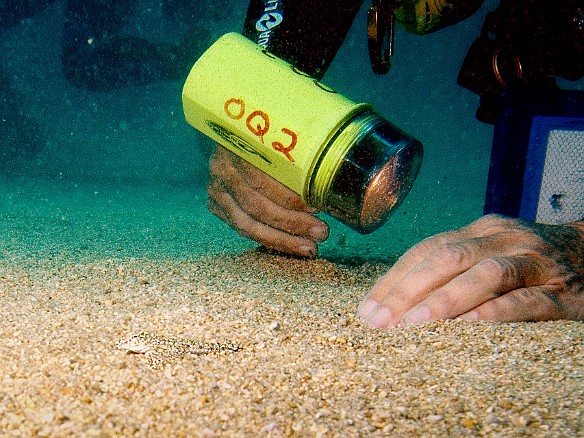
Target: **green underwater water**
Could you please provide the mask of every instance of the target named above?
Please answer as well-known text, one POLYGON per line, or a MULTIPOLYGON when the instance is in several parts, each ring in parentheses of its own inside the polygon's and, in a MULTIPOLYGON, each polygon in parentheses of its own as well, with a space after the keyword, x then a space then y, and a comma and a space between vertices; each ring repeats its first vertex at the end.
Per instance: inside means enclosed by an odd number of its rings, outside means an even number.
MULTIPOLYGON (((207 163, 212 143, 185 123, 182 111, 180 81, 168 81, 142 86, 130 86, 107 92, 92 92, 75 88, 64 79, 59 59, 63 5, 59 3, 0 35, 2 66, 12 81, 11 86, 22 99, 23 109, 40 127, 43 148, 36 158, 6 164, 0 179, 1 258, 38 257, 189 257, 218 252, 236 252, 255 246, 212 216, 206 209, 207 163)), ((456 85, 456 75, 470 42, 477 36, 485 14, 496 2, 488 0, 477 14, 461 24, 427 36, 412 36, 398 29, 392 70, 385 76, 375 76, 370 70, 367 54, 364 7, 323 82, 355 101, 372 103, 383 116, 424 143, 425 155, 420 175, 409 197, 384 227, 371 235, 361 236, 331 219, 332 234, 320 253, 326 257, 391 259, 425 236, 468 223, 481 215, 493 128, 474 119, 478 97, 456 85)), ((248 2, 239 2, 228 19, 215 22, 211 30, 217 37, 227 31, 239 31, 248 2)))

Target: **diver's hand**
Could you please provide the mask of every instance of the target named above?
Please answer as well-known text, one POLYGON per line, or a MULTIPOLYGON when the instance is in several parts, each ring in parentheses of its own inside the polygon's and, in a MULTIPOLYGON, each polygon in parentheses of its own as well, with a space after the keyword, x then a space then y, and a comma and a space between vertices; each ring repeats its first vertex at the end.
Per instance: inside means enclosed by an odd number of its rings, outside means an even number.
POLYGON ((269 248, 299 256, 312 257, 318 252, 316 242, 327 240, 329 231, 327 224, 315 216, 316 210, 305 205, 298 195, 271 177, 224 148, 218 146, 210 161, 209 201, 208 206, 210 211, 235 229, 242 235, 248 237, 269 248))
POLYGON ((383 328, 451 318, 499 321, 528 321, 564 319, 584 320, 584 222, 557 226, 545 225, 493 215, 488 215, 461 229, 447 232, 425 239, 405 253, 385 275, 381 277, 359 307, 358 314, 369 326, 383 328))

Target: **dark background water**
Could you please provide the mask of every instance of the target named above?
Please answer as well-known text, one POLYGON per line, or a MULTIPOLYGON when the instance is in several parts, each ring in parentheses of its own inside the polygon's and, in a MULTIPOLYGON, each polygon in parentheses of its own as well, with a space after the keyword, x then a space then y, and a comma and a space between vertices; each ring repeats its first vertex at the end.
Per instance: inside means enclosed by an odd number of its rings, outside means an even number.
MULTIPOLYGON (((2 177, 37 178, 48 183, 47 194, 59 180, 69 184, 104 184, 109 187, 164 186, 168 197, 178 196, 184 224, 191 219, 183 217, 190 208, 197 219, 209 214, 203 211, 208 157, 213 144, 184 122, 181 100, 182 81, 163 81, 147 85, 124 87, 106 92, 92 92, 74 87, 64 79, 60 59, 64 9, 64 2, 58 2, 41 13, 16 25, 0 35, 0 63, 10 79, 12 88, 22 101, 23 111, 39 125, 42 150, 34 160, 17 161, 6 168, 2 177), (193 206, 185 205, 186 196, 176 194, 180 189, 193 193, 193 206)), ((415 36, 398 29, 395 37, 396 52, 390 74, 376 77, 370 70, 366 44, 366 3, 357 18, 344 44, 322 82, 356 101, 372 103, 380 113, 407 132, 421 140, 425 147, 425 159, 420 175, 408 199, 381 233, 389 239, 400 240, 393 250, 398 253, 419 239, 432 233, 463 225, 481 215, 493 128, 477 121, 474 116, 478 103, 478 96, 456 85, 456 76, 468 47, 478 35, 486 12, 498 4, 497 0, 487 0, 477 14, 459 24, 427 36, 415 36)), ((156 40, 173 40, 178 29, 161 25, 155 14, 148 13, 149 4, 156 10, 157 1, 145 0, 132 25, 143 35, 156 40)), ((216 38, 227 31, 240 31, 248 1, 233 1, 231 9, 203 24, 216 38)), ((333 222, 332 247, 354 244, 361 248, 379 246, 379 233, 364 237, 355 235, 337 223, 333 222)), ((139 210, 140 205, 132 205, 132 211, 139 210)))
MULTIPOLYGON (((91 92, 71 86, 63 77, 60 59, 64 6, 59 1, 47 10, 0 34, 1 55, 0 62, 11 79, 13 88, 23 100, 24 110, 40 124, 46 144, 36 162, 27 163, 23 171, 69 179, 115 179, 133 182, 146 181, 204 183, 209 143, 184 122, 180 99, 181 83, 167 81, 145 86, 125 87, 107 92, 91 92)), ((366 46, 365 6, 355 22, 352 31, 323 81, 357 101, 371 102, 390 120, 424 142, 427 152, 426 165, 442 165, 463 159, 474 170, 480 170, 490 142, 491 129, 473 119, 477 97, 458 87, 455 82, 459 66, 470 43, 476 36, 489 3, 476 15, 462 24, 428 36, 413 36, 399 30, 396 37, 396 54, 392 71, 387 76, 375 76, 369 69, 366 46)), ((233 1, 233 10, 206 25, 217 37, 226 31, 240 30, 247 5, 246 1, 233 1)), ((144 13, 134 18, 141 23, 141 32, 155 40, 165 39, 165 28, 157 25, 153 18, 144 13)), ((455 177, 449 168, 443 173, 455 177)))

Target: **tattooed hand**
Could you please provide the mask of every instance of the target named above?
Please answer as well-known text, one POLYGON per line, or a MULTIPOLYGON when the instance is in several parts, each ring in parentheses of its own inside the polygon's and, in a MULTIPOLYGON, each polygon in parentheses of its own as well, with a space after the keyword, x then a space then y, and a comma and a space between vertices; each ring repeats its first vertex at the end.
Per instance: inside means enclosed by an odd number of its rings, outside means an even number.
POLYGON ((584 221, 555 226, 540 224, 493 215, 488 215, 461 229, 442 233, 424 240, 405 253, 377 283, 359 306, 358 314, 369 326, 383 328, 442 319, 456 318, 473 320, 514 321, 567 319, 584 320, 584 221))

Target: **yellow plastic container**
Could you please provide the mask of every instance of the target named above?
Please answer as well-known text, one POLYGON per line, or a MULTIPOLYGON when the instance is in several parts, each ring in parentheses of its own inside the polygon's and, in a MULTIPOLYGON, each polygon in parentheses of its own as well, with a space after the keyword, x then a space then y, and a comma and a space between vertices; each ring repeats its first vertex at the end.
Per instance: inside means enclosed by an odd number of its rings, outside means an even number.
POLYGON ((376 229, 387 217, 390 210, 399 203, 413 182, 421 161, 421 144, 397 129, 375 113, 370 105, 355 103, 316 81, 237 33, 230 33, 223 36, 208 49, 194 65, 183 88, 183 105, 187 122, 217 142, 276 179, 297 193, 308 203, 327 212, 363 233, 376 229), (387 193, 387 178, 379 178, 378 172, 388 173, 387 164, 399 162, 400 170, 392 175, 391 193, 387 193), (382 136, 378 135, 380 126, 392 138, 388 149, 382 136), (354 162, 351 157, 356 154, 367 162, 354 162), (375 187, 370 187, 376 177, 375 187), (395 182, 395 177, 404 179, 395 182))

